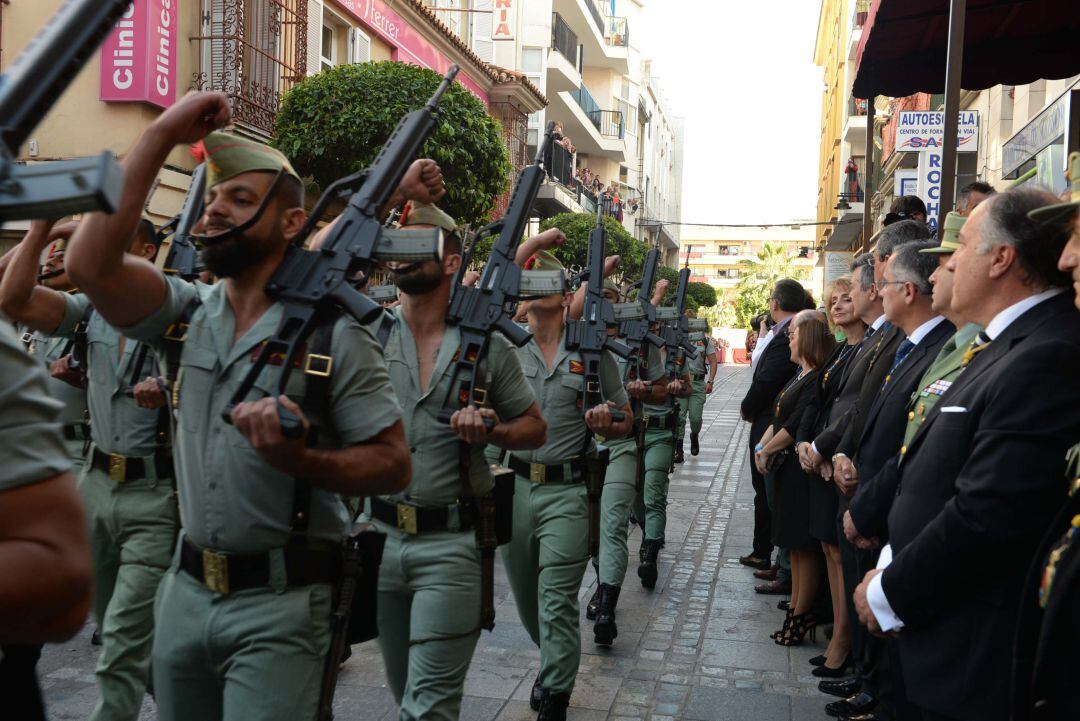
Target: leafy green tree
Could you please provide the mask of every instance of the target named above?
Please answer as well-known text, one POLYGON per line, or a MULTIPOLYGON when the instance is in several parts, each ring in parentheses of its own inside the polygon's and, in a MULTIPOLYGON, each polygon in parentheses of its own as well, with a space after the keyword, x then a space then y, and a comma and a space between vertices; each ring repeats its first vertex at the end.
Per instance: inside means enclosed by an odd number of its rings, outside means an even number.
MULTIPOLYGON (((320 188, 369 165, 401 119, 407 113, 424 105, 442 80, 437 72, 404 63, 388 61, 336 66, 301 81, 288 92, 276 119, 274 145, 290 157, 300 174, 311 176, 320 188)), ((498 121, 488 115, 482 102, 456 82, 441 99, 441 122, 419 155, 438 161, 446 181, 447 197, 439 204, 460 222, 476 226, 487 221, 498 196, 506 189, 511 168, 498 121)))
POLYGON ((718 301, 716 290, 708 283, 697 281, 691 281, 688 285, 687 293, 688 297, 693 298, 700 308, 714 307, 718 301))
MULTIPOLYGON (((557 226, 566 236, 568 241, 554 251, 556 257, 575 273, 586 267, 588 259, 588 243, 589 235, 596 223, 596 216, 588 213, 561 213, 543 221, 540 226, 541 232, 557 226)), ((646 244, 636 239, 616 220, 609 216, 603 216, 603 223, 607 233, 607 255, 618 255, 622 258, 619 267, 613 277, 618 283, 624 280, 632 282, 640 278, 645 255, 648 249, 646 244)))

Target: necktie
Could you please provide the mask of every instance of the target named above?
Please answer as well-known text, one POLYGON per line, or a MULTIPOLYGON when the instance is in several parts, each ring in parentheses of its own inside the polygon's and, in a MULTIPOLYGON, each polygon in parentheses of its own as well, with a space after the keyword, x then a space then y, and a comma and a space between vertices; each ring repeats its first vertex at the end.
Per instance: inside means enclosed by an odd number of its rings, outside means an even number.
POLYGON ((915 343, 911 342, 909 339, 905 338, 898 347, 891 367, 889 372, 886 376, 882 388, 883 390, 891 380, 891 376, 915 347, 915 343))

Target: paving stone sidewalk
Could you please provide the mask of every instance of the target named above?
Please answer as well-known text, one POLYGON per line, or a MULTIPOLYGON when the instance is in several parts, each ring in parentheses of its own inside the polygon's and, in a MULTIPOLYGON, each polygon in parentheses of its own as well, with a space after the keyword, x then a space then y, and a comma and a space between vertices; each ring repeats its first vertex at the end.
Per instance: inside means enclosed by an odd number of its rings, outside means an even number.
MULTIPOLYGON (((751 548, 753 493, 749 478, 748 425, 740 421, 738 406, 751 379, 745 366, 723 366, 705 410, 701 453, 678 467, 671 484, 667 544, 661 556, 660 577, 655 591, 642 589, 634 572, 633 556, 618 608, 619 637, 610 651, 593 645, 591 623, 584 618, 584 606, 595 590, 596 577, 590 568, 581 589, 583 656, 569 716, 573 721, 797 721, 823 719, 826 697, 817 692, 807 659, 823 651, 823 640, 791 649, 775 645, 767 636, 782 624, 782 613, 776 609, 776 598, 755 595, 751 571, 739 565, 737 558, 751 548)), ((497 622, 493 633, 483 633, 466 682, 463 721, 534 721, 527 699, 539 666, 539 653, 520 624, 501 563, 496 563, 497 622)), ((90 627, 69 643, 46 648, 39 668, 51 719, 87 719, 98 696, 92 673, 97 651, 89 645, 90 627)), ((342 670, 336 702, 336 717, 342 721, 393 721, 397 710, 386 684, 377 645, 373 643, 358 648, 342 670)), ((157 719, 152 702, 147 699, 140 719, 157 719)), ((642 539, 635 528, 630 538, 632 553, 642 539)))

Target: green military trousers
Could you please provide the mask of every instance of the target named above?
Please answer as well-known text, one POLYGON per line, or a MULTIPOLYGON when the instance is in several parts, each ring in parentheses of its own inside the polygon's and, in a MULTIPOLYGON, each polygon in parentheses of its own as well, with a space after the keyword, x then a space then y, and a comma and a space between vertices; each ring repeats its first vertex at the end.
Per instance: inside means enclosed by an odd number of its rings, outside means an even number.
POLYGON ((629 516, 638 493, 637 445, 635 439, 628 438, 605 441, 611 453, 605 476, 601 500, 601 527, 599 561, 599 582, 621 588, 628 565, 628 549, 627 544, 629 516))
POLYGON ((580 613, 577 595, 588 563, 588 505, 585 484, 535 484, 519 475, 516 480, 513 508, 513 538, 501 551, 521 621, 541 653, 540 683, 544 689, 558 693, 572 693, 580 661, 580 613))
POLYGON ((645 538, 664 541, 666 527, 666 513, 670 468, 673 454, 672 433, 668 428, 647 430, 645 435, 644 458, 644 481, 635 503, 635 518, 645 518, 645 538))
POLYGON ((154 628, 154 598, 163 575, 168 568, 178 531, 177 502, 172 480, 165 478, 132 479, 119 483, 102 471, 86 465, 80 474, 78 483, 90 533, 93 574, 93 615, 101 634, 102 648, 95 671, 101 696, 91 717, 93 721, 133 721, 138 717, 149 678, 151 652, 154 628))
POLYGON ((685 436, 685 427, 687 416, 689 416, 691 433, 698 434, 702 428, 703 420, 703 410, 706 400, 705 390, 706 386, 706 381, 691 380, 692 393, 689 397, 678 399, 679 407, 679 416, 677 428, 677 439, 682 440, 685 436))
POLYGON ((479 637, 481 609, 481 583, 480 558, 474 531, 457 532, 441 531, 410 537, 390 528, 384 551, 379 578, 378 613, 379 643, 384 659, 388 683, 400 708, 400 721, 455 721, 459 717, 465 678, 479 637))
POLYGON ((330 644, 330 616, 332 589, 327 583, 286 588, 283 553, 271 554, 271 586, 244 590, 225 595, 216 593, 176 566, 165 575, 157 595, 153 666, 155 696, 160 721, 314 721, 325 663, 330 644))

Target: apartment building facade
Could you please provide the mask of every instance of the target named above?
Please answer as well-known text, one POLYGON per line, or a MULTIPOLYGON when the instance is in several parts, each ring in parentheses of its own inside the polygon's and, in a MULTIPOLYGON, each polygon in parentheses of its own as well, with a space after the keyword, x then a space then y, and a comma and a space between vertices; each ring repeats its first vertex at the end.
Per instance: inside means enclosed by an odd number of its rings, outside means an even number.
MULTIPOLYGON (((158 114, 190 88, 221 91, 230 98, 236 131, 267 142, 272 137, 274 118, 285 93, 302 78, 337 64, 397 59, 443 72, 453 63, 462 68, 457 80, 484 102, 490 114, 501 120, 506 145, 514 164, 524 165, 527 117, 546 106, 547 98, 526 76, 499 68, 481 56, 420 0, 137 0, 102 50, 86 65, 22 149, 16 160, 32 163, 90 155, 107 149, 121 155, 158 114)), ((9 63, 61 5, 61 0, 11 0, 0 5, 0 70, 9 63)), ((170 155, 147 209, 159 223, 179 211, 195 160, 180 147, 170 155)), ((5 228, 7 243, 21 236, 22 228, 14 224, 5 228)))
POLYGON ((691 281, 708 283, 716 289, 718 296, 730 298, 741 280, 754 270, 751 264, 759 262, 759 255, 767 245, 782 248, 782 256, 790 260, 790 270, 817 298, 823 289, 823 270, 816 247, 816 231, 812 225, 795 227, 739 228, 715 228, 692 226, 683 231, 680 265, 687 262, 691 270, 691 281))
POLYGON ((677 256, 681 202, 683 123, 673 115, 634 29, 640 24, 644 0, 425 0, 439 18, 463 38, 475 52, 530 79, 549 98, 549 106, 528 116, 526 151, 531 158, 549 121, 557 122, 574 150, 558 145, 553 149, 549 183, 542 188, 536 209, 543 218, 562 212, 597 212, 598 195, 618 196, 618 205, 604 204, 602 209, 619 218, 625 227, 643 241, 662 247, 670 264, 677 256))

